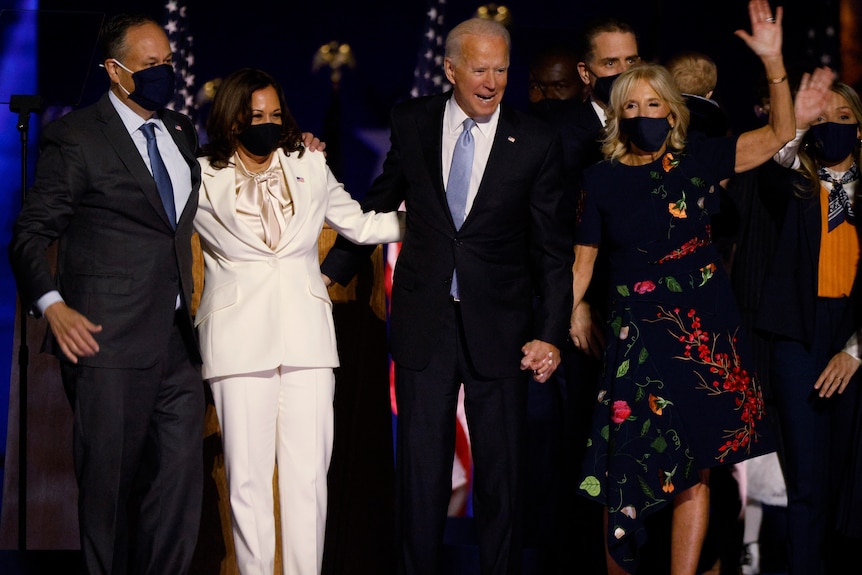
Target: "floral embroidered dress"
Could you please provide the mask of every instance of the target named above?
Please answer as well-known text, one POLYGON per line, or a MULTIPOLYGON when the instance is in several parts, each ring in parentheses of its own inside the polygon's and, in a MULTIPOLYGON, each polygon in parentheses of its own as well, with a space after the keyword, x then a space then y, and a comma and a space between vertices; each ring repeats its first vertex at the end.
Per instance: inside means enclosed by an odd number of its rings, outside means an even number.
POLYGON ((762 435, 765 427, 762 392, 755 378, 747 345, 741 341, 740 318, 729 282, 710 237, 710 216, 719 211, 719 181, 733 174, 736 138, 707 139, 679 154, 670 152, 649 165, 631 166, 604 161, 587 170, 579 209, 576 241, 580 244, 597 244, 609 261, 607 344, 603 374, 578 492, 605 505, 609 509, 608 541, 612 556, 628 571, 636 572, 639 550, 645 540, 644 517, 670 503, 674 495, 698 483, 700 469, 738 462, 774 449, 762 435))

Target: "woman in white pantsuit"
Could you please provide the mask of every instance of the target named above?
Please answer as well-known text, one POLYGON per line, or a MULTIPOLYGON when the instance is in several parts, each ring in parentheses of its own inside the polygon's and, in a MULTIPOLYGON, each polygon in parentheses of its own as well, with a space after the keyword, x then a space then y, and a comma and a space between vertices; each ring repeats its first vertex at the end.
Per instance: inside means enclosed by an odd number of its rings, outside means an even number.
POLYGON ((201 238, 205 264, 205 285, 196 319, 204 363, 202 372, 211 385, 222 433, 237 561, 241 574, 273 574, 275 545, 272 478, 277 461, 284 574, 294 575, 320 574, 326 517, 327 475, 333 440, 334 367, 339 366, 330 300, 320 273, 317 242, 324 222, 356 243, 388 243, 402 239, 402 213, 364 213, 327 167, 323 153, 304 151, 299 130, 284 101, 283 92, 276 80, 265 72, 247 67, 225 77, 216 95, 207 121, 208 143, 203 149, 201 194, 195 224, 201 238))

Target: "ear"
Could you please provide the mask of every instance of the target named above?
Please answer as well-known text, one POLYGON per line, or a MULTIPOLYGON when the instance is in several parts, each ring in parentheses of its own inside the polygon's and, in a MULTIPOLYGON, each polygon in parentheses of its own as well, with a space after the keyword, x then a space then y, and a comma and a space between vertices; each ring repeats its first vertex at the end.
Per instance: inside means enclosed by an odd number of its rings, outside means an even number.
POLYGON ((711 99, 714 92, 713 90, 710 90, 705 94, 705 98, 710 99, 711 99))
POLYGON ((586 85, 590 85, 589 75, 589 71, 585 63, 586 62, 578 62, 577 66, 578 74, 582 82, 586 85))
POLYGON ((444 60, 444 71, 448 81, 453 85, 455 85, 454 72, 454 65, 450 57, 446 57, 444 60))
POLYGON ((112 83, 120 84, 120 81, 118 75, 120 68, 112 57, 103 61, 103 65, 112 83))

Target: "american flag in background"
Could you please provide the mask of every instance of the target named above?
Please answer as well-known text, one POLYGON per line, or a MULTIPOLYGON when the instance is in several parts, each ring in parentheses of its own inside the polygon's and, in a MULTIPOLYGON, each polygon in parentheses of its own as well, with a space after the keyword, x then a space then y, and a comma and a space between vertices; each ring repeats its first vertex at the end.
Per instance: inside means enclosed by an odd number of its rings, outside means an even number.
POLYGON ((438 93, 449 90, 451 87, 445 77, 443 68, 445 36, 443 30, 446 2, 445 0, 429 0, 428 6, 426 24, 421 45, 417 57, 417 63, 414 72, 414 82, 410 93, 411 97, 416 97, 438 93))
POLYGON ((187 8, 180 0, 168 0, 164 7, 163 24, 171 46, 177 88, 174 98, 168 107, 189 116, 195 125, 198 126, 195 84, 195 77, 193 72, 194 56, 192 51, 193 39, 188 27, 187 8))

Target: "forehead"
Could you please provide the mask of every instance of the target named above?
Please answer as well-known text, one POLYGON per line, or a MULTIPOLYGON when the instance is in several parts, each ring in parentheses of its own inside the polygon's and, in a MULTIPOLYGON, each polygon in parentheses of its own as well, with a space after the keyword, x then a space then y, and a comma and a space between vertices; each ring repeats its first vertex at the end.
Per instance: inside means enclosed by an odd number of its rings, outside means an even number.
POLYGON ((149 23, 130 28, 127 32, 125 44, 126 48, 126 54, 130 59, 145 60, 152 60, 161 61, 171 55, 171 48, 166 34, 162 28, 155 24, 149 23))
POLYGON ((594 60, 619 59, 623 59, 627 57, 637 55, 638 51, 635 37, 633 34, 624 32, 602 32, 595 36, 593 43, 594 60))
POLYGON ((461 47, 461 53, 464 63, 472 67, 478 66, 485 67, 491 66, 491 67, 507 65, 509 56, 507 43, 503 37, 499 36, 493 36, 469 34, 464 36, 461 47))
POLYGON ((826 112, 833 111, 846 111, 850 108, 849 103, 843 96, 836 92, 830 91, 825 109, 826 112))
POLYGON ((649 82, 645 79, 638 79, 632 86, 627 95, 627 100, 639 100, 643 101, 647 100, 662 99, 649 82))
POLYGON ((273 86, 267 86, 267 87, 254 91, 251 96, 251 103, 252 109, 266 109, 267 107, 274 108, 279 107, 279 101, 277 93, 273 86))

